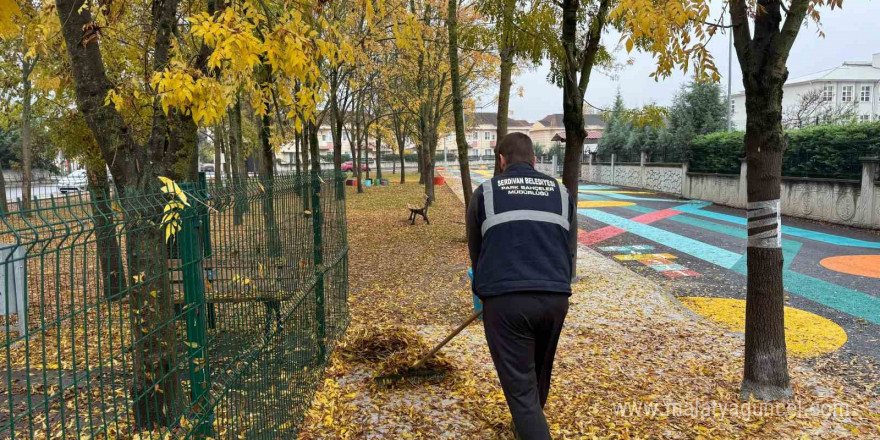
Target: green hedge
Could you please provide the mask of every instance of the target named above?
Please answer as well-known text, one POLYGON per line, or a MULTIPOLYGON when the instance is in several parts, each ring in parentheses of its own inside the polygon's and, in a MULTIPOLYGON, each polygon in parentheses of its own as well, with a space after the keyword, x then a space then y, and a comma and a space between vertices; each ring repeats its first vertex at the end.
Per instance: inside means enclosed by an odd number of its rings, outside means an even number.
MULTIPOLYGON (((787 146, 783 159, 783 175, 793 177, 860 179, 862 165, 858 158, 869 156, 880 156, 880 122, 858 124, 817 126, 786 131, 787 146)), ((739 170, 739 158, 745 156, 742 131, 716 133, 695 137, 687 154, 691 171, 737 174, 739 170)))

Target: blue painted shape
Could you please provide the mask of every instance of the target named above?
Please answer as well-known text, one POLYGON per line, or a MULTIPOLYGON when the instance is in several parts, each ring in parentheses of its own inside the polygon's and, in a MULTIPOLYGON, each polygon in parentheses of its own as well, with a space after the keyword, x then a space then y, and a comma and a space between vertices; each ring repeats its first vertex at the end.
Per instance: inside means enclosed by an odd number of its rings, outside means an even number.
MULTIPOLYGON (((782 247, 783 257, 783 269, 787 270, 793 262, 803 245, 803 243, 796 241, 783 239, 782 247)), ((730 269, 743 274, 747 273, 747 259, 745 254, 743 254, 740 261, 730 269)))
POLYGON ((578 197, 579 200, 594 201, 605 201, 610 200, 606 197, 600 196, 601 195, 585 194, 579 194, 578 197))
POLYGON ((579 185, 578 187, 579 191, 582 190, 609 190, 614 189, 616 188, 610 186, 604 185, 579 185))
POLYGON ((851 315, 862 318, 872 323, 880 325, 880 298, 874 296, 789 270, 783 270, 783 282, 786 290, 813 301, 851 315))
MULTIPOLYGON (((783 225, 782 229, 783 235, 788 235, 826 243, 839 246, 847 246, 880 249, 880 242, 874 242, 862 240, 793 227, 783 225)), ((709 211, 702 210, 701 208, 709 205, 697 206, 699 205, 681 205, 670 209, 677 210, 688 213, 744 226, 747 224, 747 218, 709 211)))
MULTIPOLYGON (((683 201, 674 199, 652 198, 631 196, 631 195, 615 193, 611 192, 612 193, 603 193, 602 196, 614 199, 630 201, 644 201, 657 202, 676 203, 680 203, 683 201)), ((685 201, 685 203, 702 203, 699 201, 685 201)))
POLYGON ((634 234, 696 257, 725 268, 732 268, 740 258, 739 254, 693 239, 648 225, 643 224, 595 209, 579 209, 578 213, 615 227, 623 229, 634 234))

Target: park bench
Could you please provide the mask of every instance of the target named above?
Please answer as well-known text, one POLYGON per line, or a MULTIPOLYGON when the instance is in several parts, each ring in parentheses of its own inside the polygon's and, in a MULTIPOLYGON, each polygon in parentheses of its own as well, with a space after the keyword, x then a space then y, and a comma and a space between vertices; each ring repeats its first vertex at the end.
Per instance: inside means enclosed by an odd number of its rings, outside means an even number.
POLYGON ((422 216, 426 224, 431 224, 427 215, 428 209, 431 203, 430 197, 426 196, 425 203, 423 207, 419 207, 412 204, 407 204, 407 208, 410 212, 409 220, 411 221, 410 225, 414 225, 417 216, 422 216))
MULTIPOLYGON (((281 288, 281 280, 260 276, 258 268, 248 267, 235 267, 226 260, 220 265, 212 258, 205 258, 202 262, 204 272, 206 314, 207 328, 216 329, 216 309, 218 304, 238 304, 250 302, 262 302, 266 309, 264 334, 268 335, 271 331, 273 318, 277 330, 282 330, 281 301, 287 299, 283 292, 293 290, 281 288)), ((181 316, 185 302, 183 291, 184 278, 180 259, 167 259, 171 276, 172 294, 176 315, 181 316)), ((280 265, 277 270, 279 276, 284 267, 280 265)))

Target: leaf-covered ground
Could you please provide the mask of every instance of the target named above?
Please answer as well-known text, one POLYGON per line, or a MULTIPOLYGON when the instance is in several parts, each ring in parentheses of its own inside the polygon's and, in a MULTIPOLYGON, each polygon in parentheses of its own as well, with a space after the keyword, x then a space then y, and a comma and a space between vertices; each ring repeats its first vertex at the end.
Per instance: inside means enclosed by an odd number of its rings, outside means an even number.
MULTIPOLYGON (((547 415, 555 439, 609 438, 880 438, 880 404, 876 395, 858 391, 837 378, 814 371, 797 359, 789 360, 796 398, 782 406, 737 401, 741 374, 742 338, 691 314, 655 284, 583 247, 578 262, 581 281, 577 283, 559 349, 547 415)), ((464 239, 463 206, 448 187, 438 188, 438 199, 429 212, 433 224, 408 226, 404 205, 420 201, 422 188, 415 183, 370 189, 366 194, 349 193, 348 211, 351 252, 351 298, 353 323, 341 348, 335 353, 300 434, 300 439, 510 439, 509 415, 494 372, 480 323, 470 326, 443 351, 451 372, 440 380, 388 389, 376 386, 372 378, 388 365, 387 356, 412 357, 444 337, 472 308, 466 275, 468 261, 464 239), (371 343, 363 337, 371 335, 394 344, 371 343)))

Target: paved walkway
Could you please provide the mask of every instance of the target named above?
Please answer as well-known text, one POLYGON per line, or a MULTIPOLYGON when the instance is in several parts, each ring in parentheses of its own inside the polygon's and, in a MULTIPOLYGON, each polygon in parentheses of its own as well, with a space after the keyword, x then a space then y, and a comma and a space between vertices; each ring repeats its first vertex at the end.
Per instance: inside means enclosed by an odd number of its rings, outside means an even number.
MULTIPOLYGON (((730 208, 703 201, 681 199, 653 192, 605 185, 582 184, 579 191, 580 243, 619 261, 636 272, 663 284, 680 297, 712 297, 744 299, 746 291, 746 221, 743 210, 730 208)), ((845 330, 843 351, 880 360, 880 232, 864 230, 785 217, 783 223, 784 280, 787 306, 812 313, 834 322, 845 330)), ((474 170, 471 175, 475 185, 491 177, 491 170, 474 170)), ((449 175, 458 175, 456 170, 448 170, 449 175)), ((816 327, 818 320, 808 326, 816 327)))

